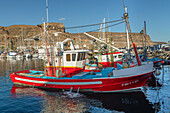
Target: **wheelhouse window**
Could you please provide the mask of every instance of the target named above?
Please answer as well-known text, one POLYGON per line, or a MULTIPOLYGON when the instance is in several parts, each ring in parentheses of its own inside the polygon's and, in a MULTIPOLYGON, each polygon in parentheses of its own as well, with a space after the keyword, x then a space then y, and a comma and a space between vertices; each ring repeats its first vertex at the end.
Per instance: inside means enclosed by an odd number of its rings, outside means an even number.
POLYGON ((71 61, 71 59, 70 54, 66 54, 66 61, 71 61))
POLYGON ((82 53, 82 60, 85 60, 85 53, 82 53))
POLYGON ((79 52, 78 55, 77 61, 80 61, 81 60, 81 56, 79 52))
POLYGON ((76 59, 76 54, 72 54, 72 61, 75 61, 76 59))
POLYGON ((118 55, 118 58, 122 58, 122 55, 118 55))
POLYGON ((83 59, 83 53, 80 53, 81 62, 83 59))
POLYGON ((78 53, 78 57, 77 61, 80 61, 85 60, 85 53, 78 53))

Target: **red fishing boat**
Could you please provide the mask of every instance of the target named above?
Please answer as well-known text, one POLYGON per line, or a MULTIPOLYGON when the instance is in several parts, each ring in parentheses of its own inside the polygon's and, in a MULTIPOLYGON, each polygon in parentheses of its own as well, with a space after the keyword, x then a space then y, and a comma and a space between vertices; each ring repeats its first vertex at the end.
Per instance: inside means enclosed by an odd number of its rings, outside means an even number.
MULTIPOLYGON (((56 48, 50 48, 50 52, 47 48, 49 42, 46 42, 46 44, 47 63, 44 71, 34 70, 25 70, 12 73, 10 75, 12 81, 15 85, 19 85, 33 87, 49 89, 69 90, 73 91, 82 92, 106 93, 114 92, 127 91, 141 88, 154 72, 153 64, 154 63, 150 62, 141 63, 138 56, 135 44, 134 44, 134 43, 131 37, 131 39, 134 49, 138 63, 137 65, 133 66, 129 66, 125 68, 124 67, 120 65, 119 68, 109 67, 100 69, 100 72, 83 72, 83 71, 85 67, 85 61, 87 50, 75 50, 72 41, 68 39, 68 40, 58 43, 56 48), (69 45, 70 47, 69 49, 65 49, 63 45, 69 45), (69 41, 70 44, 66 44, 66 41, 69 41), (51 52, 55 52, 53 53, 49 53, 51 52)), ((126 19, 129 17, 125 16, 124 18, 126 19)), ((48 36, 45 40, 46 41, 47 41, 48 36)))
POLYGON ((81 91, 92 92, 111 92, 124 91, 128 90, 137 89, 143 86, 144 84, 149 78, 153 73, 153 66, 152 62, 147 64, 130 68, 123 69, 117 70, 113 70, 113 68, 108 68, 104 69, 100 72, 96 72, 95 75, 90 73, 82 72, 78 74, 76 74, 70 77, 58 77, 60 78, 45 75, 43 71, 27 70, 11 73, 10 76, 13 83, 19 85, 35 87, 40 88, 50 88, 55 89, 68 90, 72 89, 73 91, 77 91, 77 90, 81 91), (112 73, 113 71, 113 74, 109 74, 112 73))
POLYGON ((87 52, 86 50, 68 50, 62 52, 62 56, 58 57, 60 58, 56 60, 55 65, 51 65, 51 66, 47 64, 45 71, 31 70, 27 70, 15 72, 10 74, 11 79, 14 84, 17 85, 27 86, 40 88, 53 89, 67 90, 87 92, 99 92, 101 93, 114 92, 132 90, 141 88, 153 73, 154 71, 152 62, 147 62, 147 63, 127 68, 121 69, 116 69, 113 67, 104 68, 99 72, 82 72, 84 69, 85 63, 85 59, 84 57, 87 52))

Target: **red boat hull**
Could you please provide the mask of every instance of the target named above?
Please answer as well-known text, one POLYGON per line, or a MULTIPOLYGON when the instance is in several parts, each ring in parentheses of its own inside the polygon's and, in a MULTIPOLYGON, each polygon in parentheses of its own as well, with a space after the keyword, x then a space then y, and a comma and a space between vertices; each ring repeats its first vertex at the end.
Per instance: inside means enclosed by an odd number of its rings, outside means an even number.
MULTIPOLYGON (((42 88, 45 88, 67 90, 73 89, 73 91, 77 91, 77 90, 81 91, 92 92, 114 92, 130 90, 135 89, 142 87, 149 78, 153 73, 154 72, 144 73, 146 74, 136 75, 132 76, 115 78, 115 77, 96 78, 90 79, 70 79, 58 78, 54 78, 52 77, 51 79, 49 78, 31 77, 19 75, 17 75, 18 72, 14 73, 11 73, 10 76, 13 83, 15 84, 27 86, 42 88)), ((20 73, 25 72, 27 71, 20 71, 20 73)), ((94 76, 96 75, 91 75, 94 76)))

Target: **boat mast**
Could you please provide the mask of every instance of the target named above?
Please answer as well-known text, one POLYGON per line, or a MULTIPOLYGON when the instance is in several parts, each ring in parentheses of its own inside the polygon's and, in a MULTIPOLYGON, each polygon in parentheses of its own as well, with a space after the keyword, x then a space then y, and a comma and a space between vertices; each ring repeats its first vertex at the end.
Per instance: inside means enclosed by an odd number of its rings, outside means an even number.
POLYGON ((46 0, 46 7, 47 19, 47 27, 48 25, 48 0, 46 0))
MULTIPOLYGON (((44 32, 42 36, 44 37, 45 45, 45 46, 46 51, 47 59, 50 67, 51 65, 51 63, 49 57, 50 56, 49 53, 47 46, 47 43, 46 34, 47 36, 45 26, 45 21, 44 23, 44 32)), ((44 59, 45 61, 45 58, 44 59)))
MULTIPOLYGON (((103 29, 102 27, 103 31, 103 41, 106 41, 105 38, 105 17, 103 20, 103 29)), ((106 42, 106 43, 107 43, 108 42, 106 42)))
POLYGON ((132 43, 135 53, 139 67, 141 64, 141 63, 139 59, 139 58, 136 47, 135 43, 133 41, 131 34, 132 33, 131 30, 130 25, 128 19, 127 7, 125 7, 124 2, 125 1, 121 0, 123 1, 124 11, 125 9, 124 18, 125 19, 128 26, 129 32, 130 30, 130 35, 129 35, 132 42, 132 43))
POLYGON ((144 46, 144 57, 146 61, 147 58, 147 54, 146 41, 146 21, 144 21, 144 35, 145 39, 144 46))
POLYGON ((129 40, 129 36, 127 23, 126 22, 126 27, 127 39, 127 44, 128 54, 130 49, 129 40))
POLYGON ((5 53, 7 50, 7 43, 6 38, 6 34, 4 34, 5 40, 5 53))
POLYGON ((130 52, 130 48, 129 37, 128 26, 126 22, 126 27, 127 39, 127 43, 128 55, 127 56, 129 60, 131 56, 130 52))

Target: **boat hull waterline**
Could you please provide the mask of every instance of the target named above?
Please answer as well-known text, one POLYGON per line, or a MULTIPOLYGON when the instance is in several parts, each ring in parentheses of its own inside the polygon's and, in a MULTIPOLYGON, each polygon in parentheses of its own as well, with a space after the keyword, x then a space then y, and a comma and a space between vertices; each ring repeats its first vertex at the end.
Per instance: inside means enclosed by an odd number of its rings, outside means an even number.
MULTIPOLYGON (((91 92, 100 92, 102 93, 117 92, 130 90, 137 89, 141 88, 150 77, 152 74, 153 76, 153 72, 154 71, 142 74, 129 76, 125 77, 126 76, 115 78, 117 77, 104 77, 100 78, 84 79, 65 78, 48 77, 42 78, 44 77, 31 77, 19 75, 17 73, 19 72, 11 73, 10 76, 12 81, 15 85, 19 85, 33 87, 49 89, 53 89, 68 90, 72 89, 74 91, 91 92)), ((90 76, 94 76, 96 75, 92 75, 90 76)), ((21 73, 24 71, 20 72, 21 73)))

